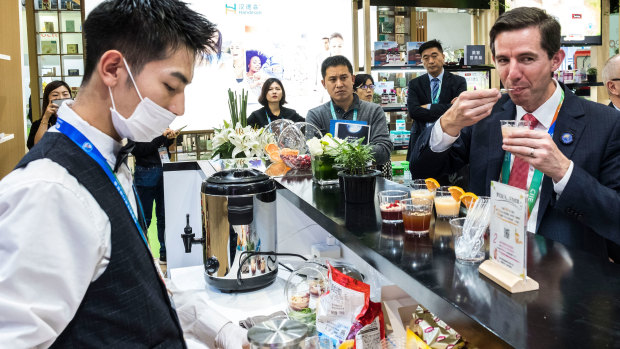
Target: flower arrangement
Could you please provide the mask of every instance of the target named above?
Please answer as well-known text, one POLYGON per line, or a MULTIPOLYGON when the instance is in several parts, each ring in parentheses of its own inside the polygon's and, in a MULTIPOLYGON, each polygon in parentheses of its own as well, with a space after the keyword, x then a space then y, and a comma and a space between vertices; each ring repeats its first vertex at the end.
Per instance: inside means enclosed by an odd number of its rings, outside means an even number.
POLYGON ((274 143, 275 139, 274 135, 263 128, 255 129, 249 126, 242 127, 238 124, 235 128, 224 120, 224 127, 220 129, 215 129, 215 135, 212 141, 214 149, 213 156, 219 155, 222 158, 265 157, 264 147, 270 143, 274 143))
POLYGON ((306 142, 310 153, 312 156, 316 156, 327 155, 334 156, 338 155, 338 148, 343 141, 337 138, 335 138, 329 133, 328 133, 320 139, 314 137, 306 142))
POLYGON ((333 167, 339 148, 344 141, 333 137, 328 133, 320 139, 314 137, 306 142, 307 146, 312 157, 312 166, 313 180, 320 185, 329 185, 338 183, 337 170, 333 167))
POLYGON ((218 156, 223 159, 234 158, 266 157, 264 150, 266 145, 276 142, 273 134, 262 128, 255 129, 247 125, 247 93, 243 89, 239 98, 236 93, 229 89, 229 108, 231 116, 231 124, 224 120, 224 127, 215 130, 212 142, 214 149, 213 157, 218 156))

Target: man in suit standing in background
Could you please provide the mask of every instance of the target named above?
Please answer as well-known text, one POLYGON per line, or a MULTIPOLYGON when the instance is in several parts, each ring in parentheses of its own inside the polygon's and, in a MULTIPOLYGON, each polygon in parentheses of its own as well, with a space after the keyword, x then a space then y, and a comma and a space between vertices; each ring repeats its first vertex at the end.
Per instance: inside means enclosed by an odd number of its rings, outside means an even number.
POLYGON ((431 125, 450 108, 452 102, 459 94, 467 89, 466 81, 463 77, 446 72, 443 67, 445 59, 441 43, 434 39, 423 43, 420 47, 419 52, 422 58, 422 62, 427 72, 427 73, 417 77, 409 82, 408 89, 407 106, 409 115, 414 122, 412 126, 409 145, 406 159, 410 159, 411 150, 417 139, 422 132, 426 127, 431 125))
POLYGON ((607 89, 610 100, 608 106, 620 111, 620 54, 618 54, 608 59, 603 69, 602 74, 603 81, 607 89))
POLYGON ((534 194, 526 231, 542 235, 572 248, 581 249, 604 258, 608 257, 606 239, 620 244, 620 132, 620 119, 615 111, 600 104, 584 100, 576 96, 565 86, 552 79, 551 75, 562 63, 566 54, 560 47, 561 29, 558 21, 538 8, 521 7, 503 13, 490 30, 490 46, 500 79, 510 93, 502 96, 496 89, 463 92, 434 126, 424 131, 412 151, 411 174, 415 177, 422 178, 451 173, 469 163, 470 174, 469 189, 478 195, 489 195, 491 181, 501 178, 510 185, 527 190, 534 194), (530 129, 516 130, 509 136, 502 138, 500 120, 527 120, 531 122, 530 129))

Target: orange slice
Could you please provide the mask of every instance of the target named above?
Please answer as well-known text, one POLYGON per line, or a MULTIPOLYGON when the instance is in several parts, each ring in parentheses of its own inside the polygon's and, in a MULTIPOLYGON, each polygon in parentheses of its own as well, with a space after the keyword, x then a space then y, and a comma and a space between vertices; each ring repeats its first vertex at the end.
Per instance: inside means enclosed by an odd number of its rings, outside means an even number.
POLYGON ((457 186, 452 186, 448 188, 448 190, 451 194, 454 199, 454 200, 459 201, 462 195, 466 194, 465 193, 463 189, 457 186))
POLYGON ((271 164, 265 171, 266 174, 270 176, 282 176, 287 173, 289 169, 290 171, 290 167, 286 166, 283 162, 278 162, 271 164))
POLYGON ((274 164, 276 162, 282 162, 282 160, 278 151, 274 151, 269 153, 269 156, 272 162, 273 160, 274 164))
POLYGON ((282 148, 284 149, 280 150, 280 155, 289 155, 296 156, 299 154, 299 150, 292 149, 288 148, 282 148))
POLYGON ((425 181, 427 188, 430 191, 432 191, 440 187, 439 183, 433 178, 426 178, 425 181))
POLYGON ((268 154, 279 151, 279 150, 278 146, 274 143, 270 143, 265 146, 265 152, 268 154))
POLYGON ((467 209, 471 209, 476 201, 478 200, 478 198, 475 194, 470 192, 467 192, 462 195, 461 195, 460 199, 461 201, 467 209))

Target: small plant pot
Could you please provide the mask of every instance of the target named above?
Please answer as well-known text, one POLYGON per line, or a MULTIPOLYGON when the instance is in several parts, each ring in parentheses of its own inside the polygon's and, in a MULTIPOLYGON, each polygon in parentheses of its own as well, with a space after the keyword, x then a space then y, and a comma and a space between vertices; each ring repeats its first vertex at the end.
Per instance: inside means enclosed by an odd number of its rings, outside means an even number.
POLYGON ((338 172, 338 175, 341 180, 344 194, 345 202, 352 203, 368 203, 374 201, 375 193, 376 177, 382 172, 375 170, 369 170, 365 175, 356 175, 350 174, 345 171, 338 172))
POLYGON ((594 75, 587 75, 587 81, 590 83, 595 83, 597 81, 596 74, 592 74, 594 75))

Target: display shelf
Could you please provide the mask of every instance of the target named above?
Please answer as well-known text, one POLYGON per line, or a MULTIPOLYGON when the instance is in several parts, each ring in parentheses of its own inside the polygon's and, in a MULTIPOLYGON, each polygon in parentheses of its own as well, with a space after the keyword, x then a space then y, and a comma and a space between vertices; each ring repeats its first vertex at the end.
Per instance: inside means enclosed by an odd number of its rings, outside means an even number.
POLYGON ((26 0, 26 11, 28 31, 28 43, 30 47, 36 47, 36 51, 31 54, 29 59, 31 82, 31 100, 40 102, 31 104, 33 120, 39 120, 41 113, 41 105, 43 92, 47 83, 56 80, 63 80, 70 86, 73 94, 79 89, 84 71, 84 39, 82 31, 82 24, 84 20, 84 13, 79 3, 69 0, 26 0))
POLYGON ((406 104, 381 104, 382 109, 386 112, 401 111, 407 111, 407 107, 406 104))
POLYGON ((213 152, 212 141, 214 134, 214 130, 199 130, 195 131, 182 131, 177 138, 176 143, 170 145, 171 161, 206 160, 211 158, 213 152))

